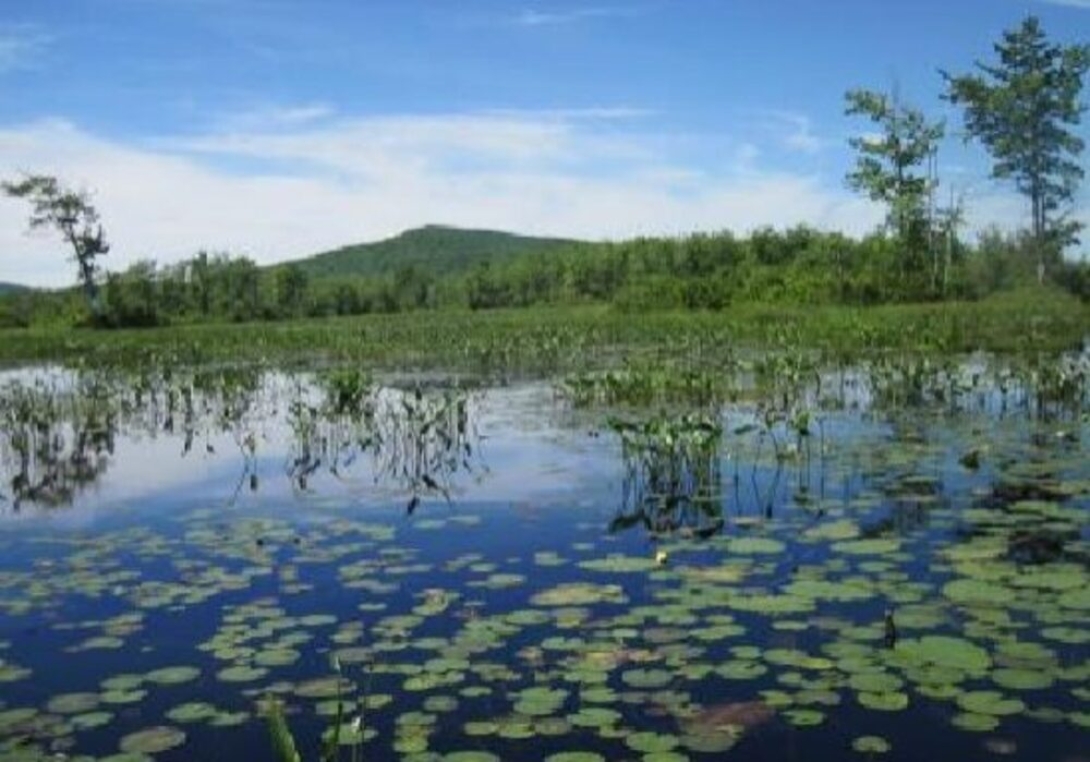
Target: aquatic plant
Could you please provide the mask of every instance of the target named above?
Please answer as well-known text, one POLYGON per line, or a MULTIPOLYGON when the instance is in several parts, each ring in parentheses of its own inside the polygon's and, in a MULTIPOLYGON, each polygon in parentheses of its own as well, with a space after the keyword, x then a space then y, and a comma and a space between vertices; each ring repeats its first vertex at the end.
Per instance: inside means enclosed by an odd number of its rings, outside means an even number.
POLYGON ((625 472, 621 505, 610 524, 611 532, 639 525, 654 535, 667 535, 677 532, 707 536, 715 533, 722 526, 720 445, 723 434, 722 424, 716 418, 693 414, 661 415, 636 421, 613 418, 609 424, 620 440, 625 472))

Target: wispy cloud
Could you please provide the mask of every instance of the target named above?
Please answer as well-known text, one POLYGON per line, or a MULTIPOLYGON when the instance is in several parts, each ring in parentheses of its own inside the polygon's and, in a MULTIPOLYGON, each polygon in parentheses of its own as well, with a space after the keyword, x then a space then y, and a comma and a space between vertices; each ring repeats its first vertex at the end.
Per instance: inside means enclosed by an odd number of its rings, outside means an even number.
POLYGON ((773 136, 779 141, 782 148, 792 152, 814 155, 820 152, 829 145, 829 141, 815 133, 812 119, 807 115, 791 111, 774 109, 758 109, 748 112, 747 117, 757 123, 758 129, 773 136))
POLYGON ((562 120, 588 120, 611 121, 625 121, 654 116, 658 113, 652 109, 622 106, 603 106, 599 107, 557 109, 493 109, 483 112, 488 115, 545 118, 552 118, 562 120))
POLYGON ((1038 0, 1042 2, 1049 4, 1069 7, 1087 10, 1090 10, 1090 0, 1038 0))
POLYGON ((0 74, 16 70, 34 68, 41 63, 42 54, 54 40, 53 36, 45 32, 36 25, 22 24, 4 25, 0 23, 0 74))
POLYGON ((560 25, 596 19, 613 18, 629 18, 640 15, 646 11, 642 8, 621 6, 594 6, 568 10, 546 11, 528 8, 524 9, 514 17, 513 22, 519 26, 530 27, 560 25))
POLYGON ((331 106, 320 103, 305 103, 293 105, 266 105, 228 114, 219 118, 216 123, 215 128, 220 131, 293 129, 321 122, 335 116, 336 112, 331 106))

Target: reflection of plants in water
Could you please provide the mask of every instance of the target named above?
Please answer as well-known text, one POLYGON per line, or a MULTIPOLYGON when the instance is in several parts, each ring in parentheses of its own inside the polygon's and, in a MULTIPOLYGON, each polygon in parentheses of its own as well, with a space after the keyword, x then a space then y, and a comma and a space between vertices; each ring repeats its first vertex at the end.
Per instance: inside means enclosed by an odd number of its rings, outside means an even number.
POLYGON ((468 394, 454 389, 405 392, 379 387, 362 371, 341 369, 285 383, 257 368, 224 368, 164 369, 133 373, 82 372, 74 376, 11 382, 0 389, 0 464, 7 475, 0 487, 0 499, 10 500, 16 508, 26 503, 54 506, 70 503, 81 489, 101 477, 108 467, 117 436, 179 437, 183 458, 197 450, 206 456, 218 455, 216 439, 232 438, 243 465, 235 495, 246 485, 257 491, 260 449, 278 420, 286 420, 289 432, 286 472, 295 488, 306 489, 319 468, 343 480, 357 462, 366 459, 368 472, 376 484, 391 485, 410 494, 410 509, 429 494, 449 499, 455 473, 475 470, 478 437, 470 419, 468 394))
POLYGON ((83 382, 74 392, 63 392, 47 382, 39 381, 32 385, 9 384, 0 391, 0 457, 12 475, 7 485, 14 510, 18 511, 24 502, 53 506, 69 503, 78 492, 96 481, 106 469, 114 448, 117 412, 105 387, 92 381, 83 382))
POLYGON ((338 371, 321 376, 312 390, 300 381, 296 383, 293 395, 287 406, 287 421, 292 434, 292 441, 285 470, 294 485, 301 490, 307 489, 310 477, 324 465, 335 476, 350 467, 360 455, 370 450, 374 442, 376 403, 376 389, 362 372, 338 371))
POLYGON ((722 526, 720 446, 723 431, 719 421, 709 416, 691 415, 663 416, 639 422, 612 420, 610 426, 620 437, 625 467, 624 489, 621 507, 610 526, 611 532, 642 525, 655 536, 676 532, 706 536, 716 533, 722 526))
POLYGON ((343 478, 362 455, 370 456, 370 468, 374 483, 393 485, 408 492, 410 513, 426 496, 440 496, 449 501, 454 476, 461 471, 475 471, 477 435, 470 418, 469 397, 462 389, 425 389, 418 386, 411 391, 369 386, 342 374, 324 381, 320 402, 309 400, 304 394, 289 404, 288 420, 294 436, 286 472, 299 489, 306 489, 310 477, 323 465, 335 476, 343 478))

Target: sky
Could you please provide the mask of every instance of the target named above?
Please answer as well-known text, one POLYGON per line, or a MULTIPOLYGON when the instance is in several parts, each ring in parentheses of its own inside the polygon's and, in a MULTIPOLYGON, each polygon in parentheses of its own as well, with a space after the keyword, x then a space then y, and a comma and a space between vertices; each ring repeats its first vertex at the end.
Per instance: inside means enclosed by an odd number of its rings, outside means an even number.
MULTIPOLYGON (((861 235, 881 224, 884 210, 849 190, 843 178, 854 160, 847 138, 873 131, 867 121, 844 115, 844 92, 855 86, 898 93, 899 100, 948 123, 948 135, 939 152, 940 201, 963 198, 971 230, 1029 225, 1028 205, 1005 184, 989 178, 989 157, 980 145, 966 142, 959 111, 941 99, 940 68, 958 74, 993 58, 993 43, 1032 12, 1053 40, 1065 43, 1090 41, 1090 0, 208 0, 3 0, 0 4, 0 178, 45 172, 91 194, 113 247, 104 265, 117 271, 142 258, 172 263, 203 250, 248 256, 263 264, 353 243, 378 240, 422 224, 445 224, 599 240, 800 224, 861 235)), ((27 202, 0 197, 0 280, 39 286, 70 285, 76 274, 60 239, 46 231, 27 232, 27 202)), ((1090 224, 1090 193, 1080 190, 1075 215, 1090 224)), ((1090 143, 1086 120, 1077 132, 1090 143)))

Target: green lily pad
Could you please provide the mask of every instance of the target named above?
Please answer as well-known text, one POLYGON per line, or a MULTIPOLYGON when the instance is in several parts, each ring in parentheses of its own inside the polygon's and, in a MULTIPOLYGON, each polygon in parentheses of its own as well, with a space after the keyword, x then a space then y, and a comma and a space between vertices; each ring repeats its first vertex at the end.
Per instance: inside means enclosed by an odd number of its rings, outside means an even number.
POLYGON ((155 726, 126 735, 121 740, 119 746, 121 751, 128 753, 156 754, 182 745, 186 739, 185 732, 177 728, 166 726, 155 726))
POLYGON ((648 558, 628 556, 611 555, 604 558, 579 562, 578 566, 587 570, 612 573, 631 573, 651 571, 659 566, 653 558, 648 558))
POLYGON ((652 732, 635 732, 625 737, 625 744, 632 750, 646 754, 666 752, 671 751, 677 747, 679 742, 676 736, 660 734, 652 732))
POLYGON ((901 711, 907 708, 909 704, 909 698, 906 693, 893 691, 880 693, 863 692, 857 693, 857 700, 863 706, 872 710, 885 711, 901 711))
POLYGON ((871 754, 884 754, 889 752, 892 748, 891 744, 884 738, 877 736, 860 736, 853 740, 852 745, 853 750, 860 753, 871 754))
POLYGON ((590 583, 576 582, 562 584, 535 594, 531 599, 531 603, 538 606, 585 606, 604 602, 615 603, 623 603, 627 601, 622 588, 617 585, 602 585, 590 583))
POLYGON ((106 711, 94 711, 72 716, 69 721, 73 728, 77 730, 88 730, 102 727, 110 723, 114 717, 113 713, 106 711))
POLYGON ((782 553, 787 546, 781 541, 769 538, 757 537, 743 537, 730 540, 727 552, 749 555, 773 555, 782 553))
POLYGON ((999 719, 993 715, 964 712, 954 716, 951 721, 954 726, 966 731, 977 732, 989 732, 996 729, 999 725, 999 719))
POLYGON ((202 672, 197 667, 182 666, 157 669, 145 674, 145 679, 149 682, 161 685, 171 685, 182 684, 197 679, 202 672))
POLYGON ((58 695, 50 700, 47 705, 48 711, 58 714, 79 714, 88 712, 94 709, 99 705, 101 698, 99 694, 91 693, 73 693, 58 695))
POLYGON ((208 720, 214 717, 218 711, 213 705, 202 702, 189 702, 173 708, 166 713, 166 717, 173 722, 184 724, 208 720))
POLYGON ((825 719, 825 714, 821 711, 810 709, 795 708, 783 710, 782 715, 789 724, 798 727, 809 727, 821 724, 825 719))
POLYGON ((1007 697, 997 691, 981 690, 965 692, 958 696, 957 701, 959 707, 968 713, 998 716, 1003 716, 1017 714, 1025 710, 1025 705, 1021 700, 1007 697))
POLYGON ((895 651, 895 656, 923 665, 931 665, 968 672, 983 672, 991 666, 991 658, 984 649, 967 640, 950 636, 928 635, 917 640, 903 639, 898 642, 895 651))
POLYGON ((1048 673, 1038 670, 1006 668, 994 670, 990 675, 992 680, 996 685, 1013 690, 1036 690, 1048 688, 1054 684, 1054 678, 1048 673))
POLYGON ((268 674, 268 669, 263 667, 258 667, 246 665, 237 665, 220 670, 217 674, 217 679, 222 682, 235 683, 252 682, 262 678, 268 674))

